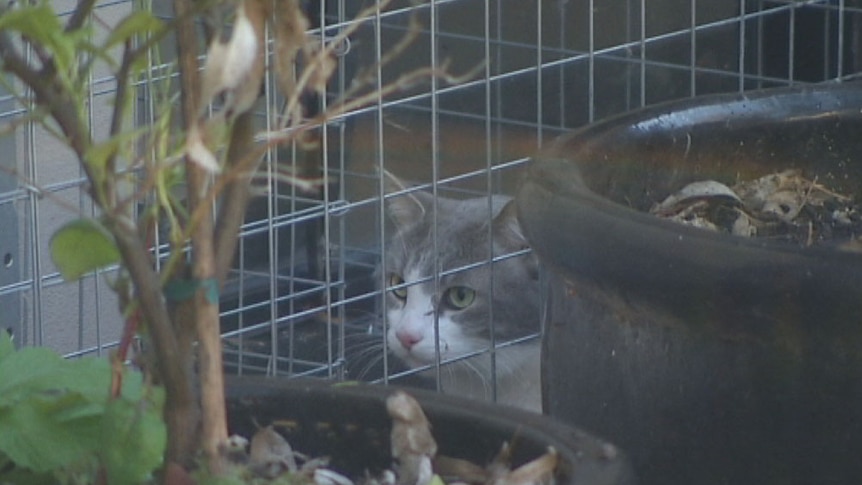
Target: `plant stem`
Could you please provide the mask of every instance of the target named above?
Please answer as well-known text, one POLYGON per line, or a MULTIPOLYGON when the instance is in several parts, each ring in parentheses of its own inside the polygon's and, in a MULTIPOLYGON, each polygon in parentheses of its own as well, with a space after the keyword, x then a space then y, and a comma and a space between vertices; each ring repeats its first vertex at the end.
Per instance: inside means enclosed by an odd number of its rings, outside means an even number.
POLYGON ((251 174, 255 171, 260 158, 256 157, 250 167, 243 166, 244 157, 254 152, 254 133, 253 114, 249 111, 239 116, 234 122, 227 154, 227 164, 229 171, 238 171, 224 189, 223 201, 218 217, 215 232, 216 263, 215 269, 219 287, 223 284, 233 259, 238 242, 237 234, 244 219, 245 210, 250 198, 250 190, 249 186, 251 174))
MULTIPOLYGON (((215 282, 215 265, 213 207, 208 188, 210 174, 198 165, 187 160, 186 169, 190 211, 203 210, 205 214, 192 229, 191 239, 193 280, 204 286, 196 292, 194 300, 198 345, 198 369, 201 385, 201 445, 212 473, 217 474, 222 470, 219 445, 227 440, 227 422, 226 417, 218 303, 211 298, 210 289, 204 282, 215 282)), ((176 0, 174 4, 177 22, 178 55, 180 71, 183 120, 188 128, 197 122, 197 92, 198 86, 197 40, 192 16, 187 14, 193 10, 193 0, 176 0)))
POLYGON ((149 260, 147 248, 142 245, 140 236, 131 222, 123 223, 122 219, 111 214, 107 219, 108 228, 114 236, 121 254, 124 265, 134 283, 141 310, 148 325, 156 358, 158 374, 165 386, 166 398, 164 414, 168 429, 168 445, 166 454, 167 462, 188 463, 193 453, 197 413, 194 393, 187 367, 183 365, 185 350, 177 345, 176 335, 171 325, 171 319, 162 295, 160 281, 149 260))

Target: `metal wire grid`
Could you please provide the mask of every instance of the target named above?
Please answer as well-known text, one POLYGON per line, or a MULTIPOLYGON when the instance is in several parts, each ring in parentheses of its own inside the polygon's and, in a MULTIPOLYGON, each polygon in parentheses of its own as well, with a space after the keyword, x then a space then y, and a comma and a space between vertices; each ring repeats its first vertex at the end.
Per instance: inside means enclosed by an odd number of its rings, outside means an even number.
MULTIPOLYGON (((673 98, 808 82, 852 80, 859 73, 861 3, 847 0, 787 1, 661 0, 597 1, 443 0, 430 3, 405 2, 377 15, 353 39, 330 86, 331 94, 316 101, 319 109, 343 92, 360 66, 372 65, 406 30, 411 15, 418 15, 423 26, 419 37, 401 59, 376 73, 381 85, 414 67, 441 66, 447 58, 454 73, 481 66, 474 79, 452 86, 437 78, 330 121, 319 133, 320 149, 310 153, 289 146, 268 154, 260 171, 268 175, 287 163, 300 173, 325 175, 327 181, 318 193, 304 193, 289 185, 259 183, 265 194, 254 201, 243 227, 236 267, 222 296, 223 326, 229 372, 387 379, 403 370, 381 353, 382 278, 376 273, 389 233, 380 172, 384 168, 435 193, 463 195, 509 192, 529 155, 558 133, 621 112, 673 98), (373 371, 367 362, 351 363, 352 354, 375 347, 381 360, 373 371)), ((114 297, 101 275, 93 275, 74 285, 63 284, 47 256, 47 242, 53 229, 79 212, 93 213, 81 189, 83 181, 67 153, 46 143, 47 135, 25 122, 13 137, 4 138, 3 166, 23 176, 19 179, 0 173, 0 215, 3 267, 0 271, 0 324, 14 332, 20 345, 50 344, 68 355, 99 353, 115 343, 121 324, 114 297)), ((325 37, 333 35, 359 10, 355 2, 340 0, 313 4, 311 13, 325 37)), ((113 91, 107 78, 93 78, 90 114, 97 127, 101 104, 113 91)), ((281 106, 269 80, 259 114, 262 129, 281 106)), ((120 0, 99 3, 98 13, 110 19, 143 4, 120 0)), ((26 109, 7 96, 0 99, 0 118, 14 121, 26 109)), ((145 88, 139 115, 143 123, 148 117, 145 88)), ((169 4, 159 0, 150 7, 169 12, 169 4)))

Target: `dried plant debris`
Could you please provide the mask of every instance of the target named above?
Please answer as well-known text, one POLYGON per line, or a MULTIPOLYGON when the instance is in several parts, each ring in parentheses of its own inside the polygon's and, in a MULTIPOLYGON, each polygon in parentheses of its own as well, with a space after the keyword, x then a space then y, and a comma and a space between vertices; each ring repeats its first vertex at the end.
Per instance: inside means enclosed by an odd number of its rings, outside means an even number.
POLYGON ((806 247, 825 242, 832 242, 847 250, 860 243, 857 238, 862 234, 862 206, 851 196, 833 191, 814 180, 806 179, 800 170, 791 169, 746 181, 741 181, 730 187, 713 179, 690 183, 651 208, 650 214, 684 224, 745 237, 769 238, 790 241, 806 247))
POLYGON ((433 477, 431 462, 437 451, 437 445, 431 433, 431 426, 419 404, 413 397, 402 391, 398 391, 389 397, 386 403, 387 411, 393 422, 391 434, 391 452, 393 457, 397 462, 398 485, 428 485, 433 477))
POLYGON ((517 485, 552 484, 559 457, 551 446, 544 455, 513 470, 511 466, 511 448, 508 443, 503 443, 501 450, 489 465, 482 467, 466 460, 436 455, 437 445, 431 433, 431 426, 419 404, 414 398, 402 391, 397 391, 387 399, 387 410, 393 421, 391 436, 392 455, 397 461, 396 473, 398 485, 430 485, 446 483, 462 483, 496 485, 517 485))
POLYGON ((386 409, 392 419, 391 452, 394 460, 393 467, 373 476, 366 471, 365 475, 353 480, 330 468, 328 458, 311 458, 295 451, 284 437, 272 426, 260 427, 250 441, 234 434, 222 447, 221 451, 233 468, 232 479, 224 483, 315 485, 552 485, 559 460, 556 450, 551 447, 540 457, 513 469, 511 463, 511 445, 503 443, 500 451, 490 463, 484 466, 462 459, 438 455, 436 442, 431 432, 431 425, 418 402, 404 391, 396 391, 387 399, 386 409))

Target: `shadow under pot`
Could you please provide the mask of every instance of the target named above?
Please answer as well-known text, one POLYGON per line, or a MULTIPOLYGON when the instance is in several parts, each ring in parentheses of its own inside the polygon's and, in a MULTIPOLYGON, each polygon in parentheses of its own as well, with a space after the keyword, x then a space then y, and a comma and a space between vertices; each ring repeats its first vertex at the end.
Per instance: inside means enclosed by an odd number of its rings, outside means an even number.
MULTIPOLYGON (((862 92, 858 83, 696 98, 644 109, 584 128, 559 140, 551 150, 534 160, 516 198, 521 226, 554 280, 543 352, 544 400, 550 415, 605 437, 627 451, 643 484, 767 484, 854 483, 862 476, 862 257, 853 227, 839 236, 841 224, 859 224, 857 208, 862 192, 862 92), (718 192, 777 173, 809 181, 801 199, 814 206, 810 191, 824 189, 841 196, 841 207, 819 209, 837 221, 789 222, 785 234, 748 237, 690 226, 650 212, 691 184, 718 192), (791 233, 809 230, 809 237, 791 237, 791 233)), ((699 198, 712 204, 714 195, 701 193, 699 198)))
MULTIPOLYGON (((386 410, 386 399, 399 388, 368 385, 337 385, 317 380, 292 380, 242 377, 227 379, 228 420, 231 433, 250 438, 260 426, 273 425, 294 450, 312 458, 328 457, 331 469, 352 479, 363 478, 366 473, 376 476, 393 465, 390 447, 391 419, 386 410)), ((546 454, 549 446, 555 449, 559 460, 554 478, 557 485, 631 485, 635 483, 630 465, 624 453, 613 445, 548 417, 512 408, 414 389, 404 389, 418 401, 431 424, 431 431, 438 446, 438 454, 466 460, 481 466, 491 463, 505 441, 512 446, 511 464, 513 469, 546 454)))

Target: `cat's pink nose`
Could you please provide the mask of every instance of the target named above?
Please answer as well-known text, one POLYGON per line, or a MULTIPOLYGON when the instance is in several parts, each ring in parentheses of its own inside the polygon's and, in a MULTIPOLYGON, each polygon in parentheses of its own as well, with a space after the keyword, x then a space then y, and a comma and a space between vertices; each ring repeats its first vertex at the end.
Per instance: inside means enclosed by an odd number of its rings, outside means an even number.
POLYGON ((405 349, 410 350, 414 346, 421 341, 422 337, 408 331, 396 331, 396 337, 405 349))

